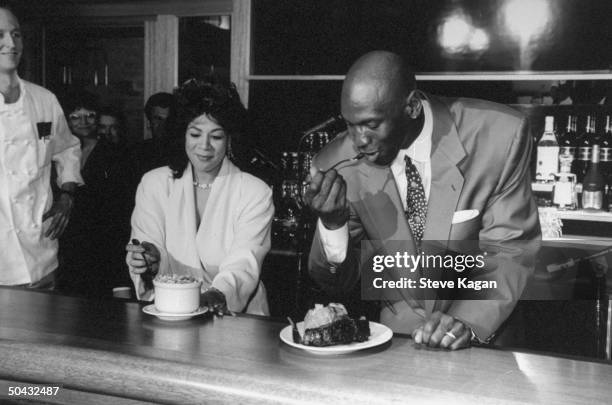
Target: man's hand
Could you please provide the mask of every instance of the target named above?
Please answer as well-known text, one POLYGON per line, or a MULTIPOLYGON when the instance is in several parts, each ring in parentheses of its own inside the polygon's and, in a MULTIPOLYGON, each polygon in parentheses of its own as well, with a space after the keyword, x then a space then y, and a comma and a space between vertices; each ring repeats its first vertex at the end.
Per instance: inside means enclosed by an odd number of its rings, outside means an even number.
POLYGON ((426 320, 425 324, 415 330, 412 335, 415 343, 424 345, 434 348, 441 348, 453 350, 469 347, 471 339, 471 330, 462 322, 440 311, 436 311, 426 320))
POLYGON ((349 208, 346 196, 346 184, 342 176, 338 174, 336 170, 333 169, 326 172, 317 171, 312 177, 310 181, 309 186, 305 193, 304 198, 305 202, 321 220, 323 224, 327 229, 334 230, 340 228, 348 221, 349 215, 349 208))
POLYGON ((74 197, 67 193, 61 193, 58 198, 47 212, 43 214, 42 221, 44 222, 47 218, 52 218, 52 220, 49 227, 43 236, 53 239, 59 238, 63 233, 70 219, 70 214, 74 204, 74 197))

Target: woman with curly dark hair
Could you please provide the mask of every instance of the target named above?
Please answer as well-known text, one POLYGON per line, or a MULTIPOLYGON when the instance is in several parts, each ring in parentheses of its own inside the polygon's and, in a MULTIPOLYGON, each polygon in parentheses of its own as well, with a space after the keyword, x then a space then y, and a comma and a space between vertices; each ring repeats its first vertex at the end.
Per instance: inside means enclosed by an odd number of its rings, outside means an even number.
POLYGON ((177 99, 176 138, 178 147, 169 155, 169 166, 152 170, 143 176, 136 195, 136 204, 132 217, 132 238, 142 242, 128 245, 126 261, 139 299, 151 299, 153 291, 147 288, 143 280, 154 274, 188 275, 202 281, 201 305, 210 307, 217 312, 227 310, 269 315, 264 286, 260 281, 260 272, 263 259, 270 248, 270 226, 274 211, 271 189, 261 180, 240 170, 230 160, 232 141, 245 132, 247 113, 234 86, 217 78, 202 80, 191 79, 174 92, 177 99))

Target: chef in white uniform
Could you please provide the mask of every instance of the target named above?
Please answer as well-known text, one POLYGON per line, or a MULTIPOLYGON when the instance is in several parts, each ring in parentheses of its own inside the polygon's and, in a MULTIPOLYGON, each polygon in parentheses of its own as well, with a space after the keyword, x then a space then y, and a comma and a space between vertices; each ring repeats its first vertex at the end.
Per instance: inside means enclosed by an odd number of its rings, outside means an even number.
POLYGON ((58 266, 57 254, 59 237, 67 225, 73 204, 73 194, 76 186, 83 183, 79 170, 80 153, 79 140, 70 133, 61 108, 55 96, 46 89, 20 79, 16 72, 24 48, 19 23, 12 11, 6 8, 0 8, 0 285, 20 285, 36 288, 54 288, 55 271, 58 266), (50 180, 53 161, 57 174, 57 181, 61 191, 54 202, 50 180))

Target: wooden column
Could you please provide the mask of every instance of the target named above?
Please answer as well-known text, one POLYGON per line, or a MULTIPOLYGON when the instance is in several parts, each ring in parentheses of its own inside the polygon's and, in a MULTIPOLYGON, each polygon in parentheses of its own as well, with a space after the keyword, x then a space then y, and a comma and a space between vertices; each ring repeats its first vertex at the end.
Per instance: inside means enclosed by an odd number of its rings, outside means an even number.
POLYGON ((248 107, 249 87, 248 77, 251 72, 251 0, 233 0, 233 8, 231 26, 231 64, 230 71, 231 79, 236 85, 244 105, 248 107))
MULTIPOLYGON (((178 83, 178 35, 179 21, 177 16, 173 15, 158 15, 155 20, 145 21, 145 63, 144 96, 143 105, 150 96, 158 92, 172 92, 178 83)), ((144 117, 145 129, 144 138, 147 139, 151 136, 146 117, 144 117)))
POLYGON ((145 21, 145 99, 155 93, 160 91, 171 92, 178 83, 178 36, 179 20, 177 16, 173 15, 158 15, 156 19, 152 21, 145 21))

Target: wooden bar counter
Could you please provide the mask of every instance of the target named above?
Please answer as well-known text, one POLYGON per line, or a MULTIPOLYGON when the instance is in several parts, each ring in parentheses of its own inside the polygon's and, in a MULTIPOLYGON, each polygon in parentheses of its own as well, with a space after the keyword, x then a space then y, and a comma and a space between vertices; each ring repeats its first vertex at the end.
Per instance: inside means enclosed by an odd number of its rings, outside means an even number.
POLYGON ((394 336, 391 342, 380 347, 348 355, 327 357, 312 355, 287 346, 279 340, 279 332, 286 324, 264 318, 245 316, 214 318, 206 316, 178 322, 166 322, 142 313, 140 303, 117 301, 96 301, 4 287, 0 289, 0 402, 23 399, 8 396, 8 388, 27 383, 61 386, 56 396, 33 398, 44 403, 262 403, 339 403, 362 404, 387 403, 461 403, 566 404, 609 403, 612 397, 612 364, 479 347, 454 352, 420 349, 406 336, 394 336))

